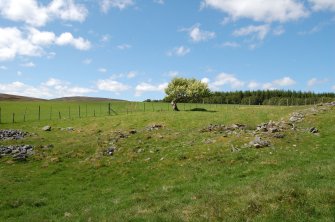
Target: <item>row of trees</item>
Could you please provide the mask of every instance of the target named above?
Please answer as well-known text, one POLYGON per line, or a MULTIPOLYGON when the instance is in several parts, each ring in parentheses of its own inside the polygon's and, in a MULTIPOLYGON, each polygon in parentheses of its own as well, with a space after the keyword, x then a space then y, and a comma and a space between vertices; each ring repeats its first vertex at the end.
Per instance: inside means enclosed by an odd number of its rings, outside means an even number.
POLYGON ((169 84, 165 91, 166 96, 162 101, 168 102, 175 101, 173 102, 198 103, 225 104, 235 104, 258 105, 306 105, 324 102, 334 101, 335 97, 335 93, 320 93, 284 90, 268 90, 246 91, 224 92, 211 92, 209 89, 207 84, 195 79, 179 78, 174 78, 169 84))

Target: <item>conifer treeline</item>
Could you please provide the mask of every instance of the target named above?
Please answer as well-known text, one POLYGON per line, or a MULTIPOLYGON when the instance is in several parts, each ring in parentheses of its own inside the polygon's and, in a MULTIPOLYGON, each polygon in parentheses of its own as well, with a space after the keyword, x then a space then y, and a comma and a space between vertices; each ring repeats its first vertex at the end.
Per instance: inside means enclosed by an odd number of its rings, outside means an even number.
MULTIPOLYGON (((205 103, 218 104, 228 104, 261 105, 308 105, 315 104, 323 102, 330 102, 335 100, 335 93, 317 93, 311 92, 275 90, 260 90, 256 91, 246 91, 224 92, 212 92, 208 97, 199 99, 198 100, 190 99, 181 102, 205 103)), ((167 98, 164 98, 163 101, 170 102, 167 98)))

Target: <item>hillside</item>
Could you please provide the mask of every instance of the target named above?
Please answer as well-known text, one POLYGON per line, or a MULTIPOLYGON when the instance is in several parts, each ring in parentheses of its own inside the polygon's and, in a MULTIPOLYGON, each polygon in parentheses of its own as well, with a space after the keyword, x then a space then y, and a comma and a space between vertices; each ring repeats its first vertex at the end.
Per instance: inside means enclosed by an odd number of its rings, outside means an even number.
POLYGON ((0 101, 46 101, 43 99, 31 97, 20 96, 16 95, 6 94, 0 93, 0 101))
POLYGON ((75 96, 71 97, 63 97, 49 100, 52 101, 125 101, 123 100, 107 98, 93 97, 78 96, 75 96))

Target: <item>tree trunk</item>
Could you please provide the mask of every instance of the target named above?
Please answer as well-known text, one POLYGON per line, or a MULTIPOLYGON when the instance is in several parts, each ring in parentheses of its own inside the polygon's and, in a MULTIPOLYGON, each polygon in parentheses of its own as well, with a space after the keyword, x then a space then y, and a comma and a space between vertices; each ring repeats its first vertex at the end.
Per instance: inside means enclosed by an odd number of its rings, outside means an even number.
POLYGON ((175 101, 172 101, 171 104, 173 111, 179 111, 179 110, 175 101))

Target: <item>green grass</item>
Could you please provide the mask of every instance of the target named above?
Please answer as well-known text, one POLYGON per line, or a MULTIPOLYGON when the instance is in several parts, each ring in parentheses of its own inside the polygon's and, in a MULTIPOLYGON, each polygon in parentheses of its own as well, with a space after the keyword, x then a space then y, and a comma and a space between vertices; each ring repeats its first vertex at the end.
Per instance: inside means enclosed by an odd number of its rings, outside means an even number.
MULTIPOLYGON (((118 103, 111 105, 119 115, 108 116, 106 107, 104 115, 95 117, 51 119, 45 113, 41 121, 35 121, 1 124, 0 128, 13 128, 25 130, 35 134, 18 141, 0 141, 0 144, 31 144, 36 146, 53 144, 54 148, 50 150, 35 149, 37 154, 24 163, 17 163, 8 158, 0 158, 0 221, 334 221, 335 217, 335 128, 334 109, 314 116, 310 116, 297 126, 300 130, 315 126, 320 130, 320 136, 313 135, 304 130, 288 132, 284 139, 272 139, 272 147, 260 149, 242 148, 243 144, 254 139, 251 135, 234 135, 226 137, 222 134, 198 132, 211 123, 222 124, 245 123, 249 129, 255 128, 257 124, 271 120, 287 119, 290 113, 307 107, 242 106, 185 105, 185 110, 204 107, 209 112, 185 111, 183 104, 178 105, 182 112, 170 112, 167 104, 155 103, 153 110, 150 103, 146 103, 146 113, 143 103, 118 103), (115 143, 117 150, 112 157, 103 156, 102 151, 107 148, 116 136, 118 131, 126 133, 135 128, 138 132, 115 143), (146 127, 154 124, 164 125, 162 129, 147 132, 146 127), (75 132, 62 131, 57 128, 74 126, 75 132), (45 132, 40 129, 45 125, 51 125, 54 129, 50 132, 45 132), (231 152, 231 145, 240 148, 240 152, 231 152), (210 139, 212 143, 206 143, 210 139)), ((1 103, 1 107, 11 112, 23 113, 26 107, 38 107, 39 103, 1 103)), ((69 106, 77 107, 79 103, 70 103, 58 102, 51 105, 65 109, 69 106)), ((92 103, 87 107, 99 107, 101 103, 92 103)), ((45 102, 40 107, 48 107, 51 103, 45 102)))

